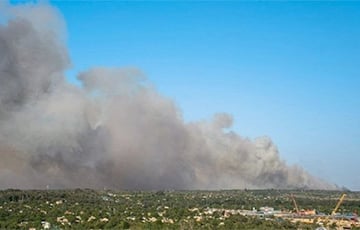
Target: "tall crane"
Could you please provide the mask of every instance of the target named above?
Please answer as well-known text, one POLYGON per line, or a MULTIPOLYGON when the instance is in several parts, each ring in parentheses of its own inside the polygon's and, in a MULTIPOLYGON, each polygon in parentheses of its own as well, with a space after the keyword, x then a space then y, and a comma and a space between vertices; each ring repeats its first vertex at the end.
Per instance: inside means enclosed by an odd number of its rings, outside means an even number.
POLYGON ((297 214, 299 214, 299 210, 295 199, 293 195, 294 194, 291 194, 291 198, 292 200, 297 214))
POLYGON ((333 217, 336 213, 336 212, 340 206, 346 196, 345 192, 344 194, 342 194, 336 206, 332 212, 331 214, 333 217))

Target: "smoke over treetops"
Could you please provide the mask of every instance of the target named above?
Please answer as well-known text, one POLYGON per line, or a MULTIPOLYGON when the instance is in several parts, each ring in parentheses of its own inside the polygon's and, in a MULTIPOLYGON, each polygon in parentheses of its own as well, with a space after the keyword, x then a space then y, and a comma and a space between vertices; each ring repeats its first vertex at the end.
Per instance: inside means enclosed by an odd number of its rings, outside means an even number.
POLYGON ((71 65, 61 37, 64 24, 55 10, 47 5, 13 6, 1 5, 0 16, 7 19, 0 26, 0 188, 44 188, 48 185, 55 188, 69 188, 78 187, 132 189, 203 189, 248 188, 289 188, 302 187, 332 189, 336 187, 313 177, 298 166, 289 166, 280 158, 276 147, 268 137, 262 137, 253 141, 242 137, 234 132, 225 132, 232 124, 232 117, 226 114, 217 114, 209 121, 186 123, 182 120, 179 110, 172 101, 160 95, 149 83, 139 70, 127 68, 109 68, 97 67, 78 74, 83 87, 77 87, 65 82, 64 71, 71 65))

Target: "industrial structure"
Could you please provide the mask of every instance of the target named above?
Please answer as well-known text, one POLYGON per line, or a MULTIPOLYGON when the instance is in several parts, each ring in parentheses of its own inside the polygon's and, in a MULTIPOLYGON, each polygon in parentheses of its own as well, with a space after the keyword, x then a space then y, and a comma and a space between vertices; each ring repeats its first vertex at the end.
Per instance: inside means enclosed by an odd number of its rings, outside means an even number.
POLYGON ((290 220, 292 222, 301 222, 310 224, 315 223, 321 224, 325 226, 330 226, 334 227, 335 226, 339 229, 350 229, 353 227, 360 227, 360 223, 357 214, 349 214, 347 215, 336 213, 343 202, 346 196, 345 192, 339 199, 335 207, 329 215, 321 214, 317 214, 315 210, 308 210, 300 209, 292 193, 290 197, 293 203, 295 211, 292 215, 284 215, 284 213, 279 214, 276 216, 286 219, 290 220))
POLYGON ((346 195, 345 193, 343 194, 342 194, 336 206, 332 212, 331 214, 332 216, 336 215, 336 212, 340 206, 344 199, 346 195))

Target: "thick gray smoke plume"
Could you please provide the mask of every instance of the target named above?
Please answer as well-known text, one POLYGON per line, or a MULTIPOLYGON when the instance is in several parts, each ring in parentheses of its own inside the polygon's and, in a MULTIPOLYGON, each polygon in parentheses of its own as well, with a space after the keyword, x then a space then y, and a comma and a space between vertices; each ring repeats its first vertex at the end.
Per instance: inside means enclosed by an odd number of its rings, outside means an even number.
POLYGON ((232 125, 232 117, 226 114, 217 114, 209 121, 186 123, 182 120, 179 110, 172 101, 158 94, 138 69, 120 68, 94 68, 77 75, 84 87, 76 87, 66 82, 64 76, 64 70, 69 67, 69 59, 61 38, 63 26, 62 20, 54 9, 46 5, 11 7, 2 5, 1 18, 6 18, 0 26, 0 188, 44 188, 48 185, 52 188, 73 188, 78 187, 128 189, 215 189, 238 188, 291 188, 302 187, 331 189, 336 187, 313 177, 299 167, 295 166, 290 167, 280 158, 276 147, 269 138, 264 137, 253 140, 245 139, 233 132, 224 131, 232 125))

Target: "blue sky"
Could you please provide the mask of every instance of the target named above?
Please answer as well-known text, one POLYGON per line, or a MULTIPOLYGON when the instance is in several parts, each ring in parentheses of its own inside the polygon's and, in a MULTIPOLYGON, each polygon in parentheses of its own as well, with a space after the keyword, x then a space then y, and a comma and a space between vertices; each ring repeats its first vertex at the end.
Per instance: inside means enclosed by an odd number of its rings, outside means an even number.
POLYGON ((360 10, 360 2, 218 2, 134 1, 50 1, 59 10, 67 23, 67 41, 73 66, 69 73, 69 80, 73 82, 76 73, 93 66, 131 66, 140 68, 161 93, 174 100, 181 109, 184 119, 188 121, 207 119, 217 112, 227 112, 233 115, 235 122, 233 129, 244 137, 270 136, 279 148, 281 157, 290 164, 297 163, 316 176, 353 189, 360 190, 360 10))

